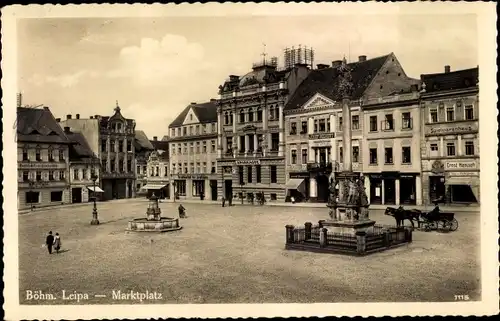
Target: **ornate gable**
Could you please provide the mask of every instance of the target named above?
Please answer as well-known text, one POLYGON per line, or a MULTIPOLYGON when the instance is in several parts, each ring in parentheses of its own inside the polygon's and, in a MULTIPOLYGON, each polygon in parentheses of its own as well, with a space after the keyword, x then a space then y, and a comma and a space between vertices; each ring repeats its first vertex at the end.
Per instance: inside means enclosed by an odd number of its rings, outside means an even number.
POLYGON ((318 93, 317 93, 302 107, 305 109, 319 108, 324 107, 332 106, 336 103, 334 101, 318 93))
POLYGON ((183 125, 192 124, 196 124, 200 122, 193 109, 194 108, 190 108, 184 119, 183 124, 183 125))

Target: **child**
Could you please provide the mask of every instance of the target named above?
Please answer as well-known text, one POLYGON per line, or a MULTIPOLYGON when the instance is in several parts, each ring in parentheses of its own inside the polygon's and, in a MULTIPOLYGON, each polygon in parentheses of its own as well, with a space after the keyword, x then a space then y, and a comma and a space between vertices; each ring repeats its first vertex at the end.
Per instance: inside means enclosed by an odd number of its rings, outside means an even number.
POLYGON ((60 237, 58 233, 56 233, 54 239, 54 249, 56 250, 56 254, 57 252, 58 254, 61 247, 61 241, 60 237))

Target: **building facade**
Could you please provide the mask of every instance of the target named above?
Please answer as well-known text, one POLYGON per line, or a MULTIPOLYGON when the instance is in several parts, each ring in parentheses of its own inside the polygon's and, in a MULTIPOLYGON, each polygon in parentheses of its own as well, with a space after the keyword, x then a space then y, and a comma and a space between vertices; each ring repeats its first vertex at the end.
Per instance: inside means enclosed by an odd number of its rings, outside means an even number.
POLYGON ((161 199, 170 198, 170 184, 169 153, 169 144, 168 140, 163 140, 159 141, 155 135, 150 143, 153 147, 153 151, 149 155, 147 162, 147 184, 141 188, 147 191, 147 198, 151 197, 154 194, 161 199))
POLYGON ((418 85, 414 85, 409 92, 399 93, 388 96, 366 100, 363 104, 363 115, 364 121, 362 157, 365 161, 364 167, 366 194, 371 204, 404 205, 422 205, 422 199, 420 145, 421 133, 418 85))
MULTIPOLYGON (((343 147, 342 132, 344 120, 342 113, 342 99, 339 86, 339 67, 345 64, 351 72, 353 84, 353 93, 349 105, 351 109, 352 151, 352 163, 353 171, 373 173, 383 171, 383 168, 369 167, 368 146, 366 142, 366 132, 368 124, 364 112, 366 102, 380 101, 381 97, 392 95, 408 89, 413 84, 417 84, 418 80, 407 77, 404 71, 394 54, 369 59, 365 56, 359 56, 358 61, 350 63, 340 60, 333 61, 331 65, 318 65, 300 85, 296 93, 290 100, 285 109, 287 124, 287 187, 289 195, 295 195, 295 200, 301 194, 311 202, 326 202, 328 197, 329 178, 337 171, 343 171, 343 147)), ((374 141, 384 139, 373 136, 374 141)), ((364 184, 370 184, 368 179, 364 184)))
POLYGON ((447 203, 461 203, 468 204, 480 202, 479 114, 479 103, 478 68, 455 71, 451 71, 449 66, 445 66, 445 73, 422 75, 421 110, 423 138, 421 146, 423 178, 422 182, 424 202, 428 205, 438 198, 447 203))
POLYGON ((215 99, 209 102, 201 103, 192 103, 183 110, 169 126, 170 135, 169 142, 169 148, 170 186, 169 190, 173 192, 177 199, 188 199, 217 200, 217 181, 218 177, 217 170, 217 113, 215 99))
POLYGON ((69 166, 69 150, 71 143, 62 128, 58 125, 49 108, 45 106, 41 109, 17 107, 17 137, 18 159, 18 209, 22 209, 64 204, 70 203, 69 166))
POLYGON ((134 143, 135 147, 135 155, 136 179, 135 190, 136 196, 147 196, 148 190, 142 187, 147 186, 148 176, 148 161, 151 154, 154 150, 154 148, 144 132, 141 130, 135 130, 135 139, 134 143))
POLYGON ((298 64, 287 70, 278 70, 275 64, 264 62, 255 64, 252 71, 241 77, 232 75, 220 88, 217 113, 218 125, 218 171, 220 175, 218 179, 219 194, 227 199, 238 199, 242 201, 254 198, 259 193, 263 193, 267 201, 285 201, 286 180, 285 173, 285 130, 284 107, 290 96, 309 72, 308 65, 298 64))
POLYGON ((91 116, 90 119, 81 119, 78 113, 74 119, 71 115, 67 115, 66 120, 60 122, 60 127, 68 127, 73 131, 81 133, 85 138, 93 152, 97 155, 101 163, 100 182, 100 187, 103 191, 102 196, 103 200, 130 198, 135 197, 135 182, 136 178, 135 169, 135 121, 131 119, 127 119, 121 114, 121 110, 117 103, 113 116, 103 116, 99 115, 91 116))

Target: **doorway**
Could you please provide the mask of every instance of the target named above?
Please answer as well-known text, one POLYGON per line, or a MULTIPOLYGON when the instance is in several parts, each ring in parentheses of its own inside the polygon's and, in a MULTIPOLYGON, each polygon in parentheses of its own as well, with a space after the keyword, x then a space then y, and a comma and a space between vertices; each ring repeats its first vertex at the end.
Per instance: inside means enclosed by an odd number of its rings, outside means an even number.
POLYGON ((416 188, 415 177, 404 177, 400 178, 400 204, 405 205, 415 205, 416 203, 416 188))
POLYGON ((370 177, 370 203, 373 204, 382 204, 382 196, 381 198, 382 190, 381 192, 382 186, 382 180, 379 178, 374 178, 370 177))
POLYGON ((225 199, 228 200, 232 198, 233 193, 232 184, 232 180, 225 180, 224 183, 224 191, 225 199))
POLYGON ((444 199, 446 193, 445 180, 444 176, 430 176, 429 179, 429 199, 431 203, 435 200, 440 199, 444 199))
POLYGON ((396 195, 395 190, 395 179, 391 178, 387 178, 385 179, 384 180, 384 198, 385 204, 387 204, 394 205, 396 202, 396 198, 395 200, 396 195))
POLYGON ((211 192, 211 200, 213 201, 217 201, 217 180, 210 180, 211 192))
POLYGON ((317 201, 320 202, 326 202, 328 201, 329 191, 329 181, 327 176, 322 174, 316 177, 317 185, 317 201))
POLYGON ((72 188, 72 203, 82 203, 82 188, 72 188))

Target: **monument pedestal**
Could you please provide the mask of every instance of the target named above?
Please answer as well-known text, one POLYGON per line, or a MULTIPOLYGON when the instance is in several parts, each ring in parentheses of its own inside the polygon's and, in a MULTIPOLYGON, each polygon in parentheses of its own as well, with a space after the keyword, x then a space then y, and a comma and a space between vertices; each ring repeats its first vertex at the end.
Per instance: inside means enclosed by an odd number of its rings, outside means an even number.
POLYGON ((321 221, 321 225, 326 228, 331 232, 336 233, 350 235, 356 235, 362 233, 369 234, 373 233, 374 226, 376 222, 372 220, 366 219, 368 220, 343 220, 339 221, 331 220, 327 220, 321 221))

